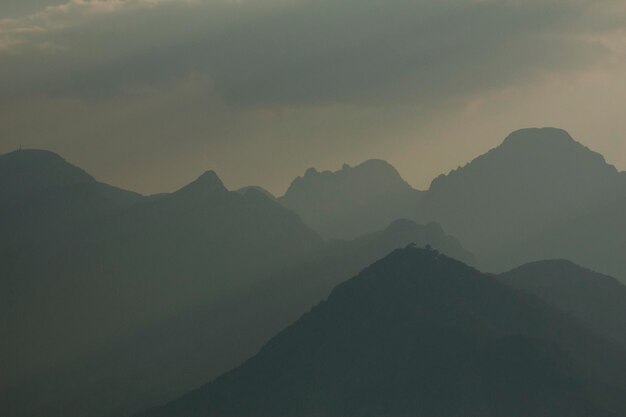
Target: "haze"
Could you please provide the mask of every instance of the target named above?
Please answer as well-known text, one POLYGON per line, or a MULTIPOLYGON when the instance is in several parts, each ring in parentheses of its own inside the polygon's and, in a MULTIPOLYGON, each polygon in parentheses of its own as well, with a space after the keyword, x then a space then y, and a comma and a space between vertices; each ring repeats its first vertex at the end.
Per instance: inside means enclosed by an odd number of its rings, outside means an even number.
POLYGON ((622 115, 626 94, 626 7, 623 1, 549 0, 502 1, 480 0, 453 1, 361 0, 205 0, 4 0, 0 6, 0 154, 22 147, 51 149, 87 170, 100 180, 143 193, 173 191, 208 169, 217 170, 229 189, 255 183, 281 195, 292 179, 309 167, 336 170, 345 162, 354 164, 375 156, 391 162, 413 186, 424 189, 436 175, 446 172, 499 144, 510 131, 527 126, 561 126, 623 170, 626 166, 626 120, 622 115))

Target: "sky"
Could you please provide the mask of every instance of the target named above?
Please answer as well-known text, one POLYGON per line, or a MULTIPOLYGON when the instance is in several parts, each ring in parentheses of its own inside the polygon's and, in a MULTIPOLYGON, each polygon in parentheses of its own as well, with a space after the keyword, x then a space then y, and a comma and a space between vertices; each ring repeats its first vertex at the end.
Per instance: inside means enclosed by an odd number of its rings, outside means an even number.
POLYGON ((373 157, 391 162, 409 183, 424 190, 432 179, 499 145, 507 134, 518 128, 552 126, 567 129, 576 140, 599 152, 620 169, 626 170, 626 2, 620 0, 85 0, 1 0, 0 5, 0 154, 20 147, 52 149, 102 181, 147 194, 175 190, 212 168, 230 188, 259 184, 280 196, 294 178, 310 167, 337 170, 344 162, 353 165, 373 157))

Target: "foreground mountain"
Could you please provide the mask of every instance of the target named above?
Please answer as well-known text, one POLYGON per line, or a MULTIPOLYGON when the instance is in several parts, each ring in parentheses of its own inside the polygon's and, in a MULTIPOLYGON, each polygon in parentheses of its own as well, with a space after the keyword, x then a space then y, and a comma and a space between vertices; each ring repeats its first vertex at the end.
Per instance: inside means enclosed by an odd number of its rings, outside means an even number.
POLYGON ((436 224, 423 225, 398 220, 384 230, 350 241, 324 241, 293 213, 255 187, 230 193, 215 172, 209 171, 175 193, 144 197, 97 182, 93 177, 54 154, 43 151, 24 151, 0 157, 4 202, 7 208, 0 220, 0 331, 7 343, 1 344, 0 415, 29 416, 97 417, 131 413, 165 399, 171 399, 242 362, 260 348, 266 340, 328 294, 332 287, 392 250, 412 242, 427 244, 466 262, 474 262, 473 256, 436 224), (148 386, 136 383, 150 380, 148 386))
MULTIPOLYGON (((605 161, 601 155, 574 141, 568 133, 559 129, 545 128, 541 129, 526 129, 514 132, 498 147, 477 158, 465 166, 435 179, 421 200, 419 218, 421 222, 429 220, 437 221, 450 233, 461 239, 478 258, 496 261, 503 248, 510 248, 544 234, 545 230, 604 206, 626 195, 626 177, 605 161)), ((581 250, 586 246, 584 238, 575 242, 581 250)), ((519 264, 506 264, 506 268, 511 268, 519 264)))
POLYGON ((86 417, 92 416, 127 415, 162 401, 173 399, 237 365, 254 354, 273 335, 295 320, 311 307, 327 296, 332 288, 391 251, 412 242, 432 246, 452 256, 472 262, 473 258, 455 239, 444 234, 440 227, 434 224, 422 226, 405 220, 395 222, 386 229, 351 241, 332 241, 320 246, 301 263, 266 276, 259 275, 256 281, 237 291, 193 306, 185 310, 151 322, 126 336, 104 344, 92 354, 58 370, 8 391, 0 392, 0 405, 4 394, 6 409, 11 416, 86 417))
POLYGON ((492 416, 523 417, 577 416, 582 417, 621 416, 626 414, 626 352, 601 338, 581 324, 532 296, 511 288, 493 278, 434 251, 409 247, 394 252, 350 280, 336 287, 328 298, 274 338, 254 357, 233 371, 167 405, 147 411, 142 417, 247 416, 492 416))
POLYGON ((319 172, 312 168, 306 171, 305 176, 296 178, 280 201, 284 205, 299 214, 306 224, 327 238, 353 238, 366 233, 382 229, 395 219, 413 217, 420 193, 403 180, 395 168, 383 160, 369 160, 355 167, 344 165, 342 169, 334 172, 328 171, 319 172))
POLYGON ((524 265, 499 276, 506 283, 514 287, 537 296, 583 322, 601 334, 619 343, 626 349, 626 287, 613 278, 576 265, 569 261, 558 260, 536 262, 524 265))

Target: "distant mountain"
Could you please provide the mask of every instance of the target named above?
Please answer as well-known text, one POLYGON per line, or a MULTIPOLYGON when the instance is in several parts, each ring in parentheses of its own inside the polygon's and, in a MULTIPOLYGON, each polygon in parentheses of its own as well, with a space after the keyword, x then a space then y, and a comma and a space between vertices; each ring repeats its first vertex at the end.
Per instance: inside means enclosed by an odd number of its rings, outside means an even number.
POLYGON ((385 161, 379 160, 369 160, 355 167, 344 165, 342 169, 334 172, 328 171, 319 172, 313 168, 308 169, 304 176, 295 179, 284 196, 279 199, 282 204, 299 214, 306 224, 327 238, 353 238, 366 233, 382 229, 395 219, 412 217, 416 209, 420 193, 403 180, 395 168, 385 161))
MULTIPOLYGON (((98 347, 156 320, 163 319, 240 290, 275 271, 297 263, 323 242, 316 233, 307 228, 295 214, 260 194, 228 192, 214 172, 207 172, 191 184, 172 194, 95 216, 75 227, 71 222, 58 229, 57 239, 43 239, 36 244, 10 245, 0 252, 0 333, 12 343, 0 345, 0 354, 3 359, 3 377, 0 388, 22 381, 70 362, 98 347)), ((55 193, 54 201, 60 216, 82 215, 79 211, 68 210, 77 195, 64 192, 55 193)), ((47 221, 49 212, 36 204, 28 209, 47 221)), ((91 202, 90 192, 86 192, 87 198, 80 200, 91 202)), ((97 212, 99 199, 92 204, 97 212)))
POLYGON ((603 335, 616 341, 626 348, 626 287, 613 278, 578 266, 568 261, 560 260, 536 262, 524 265, 499 276, 506 283, 535 295, 585 323, 603 335))
POLYGON ((626 284, 626 259, 624 255, 626 246, 626 196, 620 199, 591 210, 586 213, 575 218, 545 228, 542 233, 522 243, 496 251, 485 261, 493 270, 500 271, 507 269, 512 265, 549 258, 558 258, 569 259, 584 266, 614 276, 626 284))
MULTIPOLYGON (((173 399, 237 365, 254 354, 269 338, 295 320, 312 306, 327 297, 333 287, 393 250, 413 242, 423 245, 429 245, 459 259, 473 262, 473 258, 454 238, 447 236, 439 226, 434 224, 422 226, 406 220, 398 220, 386 229, 351 241, 331 241, 319 246, 300 263, 268 275, 259 274, 255 281, 237 291, 196 304, 189 308, 156 320, 126 336, 104 345, 94 353, 62 369, 5 392, 6 404, 22 405, 21 412, 8 413, 14 416, 33 415, 45 415, 49 417, 80 417, 126 415, 162 401, 173 399), (50 398, 38 404, 28 400, 33 398, 50 398), (23 412, 25 403, 29 405, 30 414, 23 412), (150 381, 139 385, 137 381, 150 381)), ((143 310, 139 299, 136 308, 143 310)), ((170 295, 179 294, 175 288, 170 295)))
POLYGON ((145 412, 141 417, 247 416, 435 416, 580 417, 621 416, 626 414, 626 352, 588 330, 585 326, 534 297, 509 287, 493 278, 434 251, 409 247, 394 252, 334 289, 329 297, 267 343, 258 354, 238 368, 171 403, 145 412))
POLYGON ((23 150, 0 155, 0 252, 13 250, 14 246, 20 246, 38 244, 43 240, 58 239, 69 230, 73 233, 77 233, 94 219, 140 202, 144 198, 138 194, 120 189, 98 182, 83 170, 72 165, 53 152, 38 150, 23 150))
POLYGON ((250 191, 257 192, 258 192, 273 200, 277 199, 276 198, 272 193, 262 187, 258 186, 247 186, 241 188, 237 190, 236 191, 242 194, 245 194, 250 191))
MULTIPOLYGON (((394 221, 385 229, 381 231, 370 233, 355 239, 346 244, 359 250, 375 250, 376 256, 370 256, 370 261, 361 265, 368 265, 375 260, 381 258, 393 250, 407 245, 412 243, 421 247, 430 246, 453 258, 463 262, 469 265, 475 266, 477 262, 473 254, 466 250, 456 238, 447 234, 439 224, 431 222, 425 225, 418 224, 411 220, 405 219, 399 219, 394 221)), ((329 246, 336 245, 341 244, 341 242, 329 242, 329 246)))
MULTIPOLYGON (((542 234, 545 230, 606 205, 622 196, 626 197, 626 183, 624 175, 605 162, 603 157, 575 141, 563 130, 551 128, 519 130, 509 135, 501 145, 460 168, 435 179, 421 200, 418 218, 421 222, 432 220, 440 223, 446 231, 457 237, 480 259, 493 258, 505 248, 520 244, 542 234)), ((516 265, 509 263, 508 268, 516 265)))
POLYGON ((53 189, 57 189, 78 184, 92 183, 96 180, 84 171, 68 163, 59 156, 51 152, 42 150, 22 150, 0 155, 0 194, 3 198, 0 202, 2 210, 21 204, 33 197, 37 197, 43 192, 53 189))

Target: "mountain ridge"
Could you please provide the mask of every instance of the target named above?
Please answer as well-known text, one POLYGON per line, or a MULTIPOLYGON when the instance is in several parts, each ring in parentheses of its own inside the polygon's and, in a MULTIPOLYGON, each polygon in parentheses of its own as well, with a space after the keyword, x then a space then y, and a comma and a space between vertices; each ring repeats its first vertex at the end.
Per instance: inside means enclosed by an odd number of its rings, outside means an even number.
POLYGON ((202 416, 361 416, 376 415, 399 416, 508 416, 515 417, 616 416, 626 410, 622 395, 626 392, 626 361, 623 351, 587 331, 585 327, 536 298, 513 289, 489 276, 432 250, 410 247, 398 249, 334 289, 328 298, 273 338, 251 359, 232 371, 169 404, 138 414, 143 417, 202 416), (605 377, 598 380, 596 371, 605 377))
POLYGON ((313 168, 307 169, 304 175, 295 179, 286 192, 279 200, 282 204, 298 213, 307 224, 326 238, 353 238, 359 235, 384 228, 392 221, 401 218, 411 217, 421 192, 414 189, 404 180, 393 166, 384 160, 370 159, 354 167, 344 164, 340 170, 320 172, 313 168))

